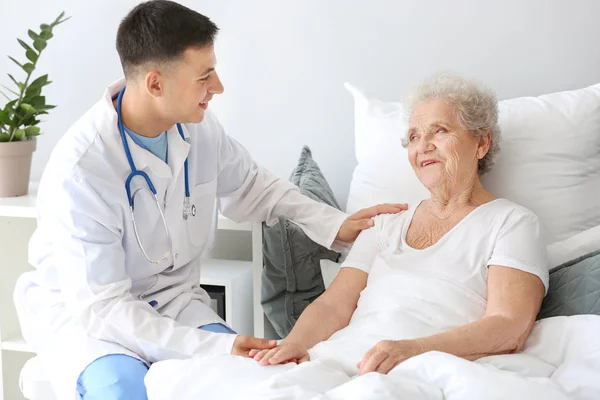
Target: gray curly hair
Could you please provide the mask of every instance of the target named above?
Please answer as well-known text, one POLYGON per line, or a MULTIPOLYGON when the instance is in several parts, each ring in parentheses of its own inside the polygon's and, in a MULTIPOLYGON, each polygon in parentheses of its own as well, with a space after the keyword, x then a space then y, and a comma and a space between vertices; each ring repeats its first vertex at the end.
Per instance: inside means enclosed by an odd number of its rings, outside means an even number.
MULTIPOLYGON (((491 133, 491 140, 490 147, 486 155, 478 161, 478 174, 482 175, 491 170, 494 159, 499 150, 500 130, 498 123, 498 105, 495 93, 489 88, 474 80, 471 80, 449 72, 444 72, 435 75, 426 80, 418 86, 410 98, 409 103, 409 112, 408 116, 412 116, 415 106, 419 103, 435 99, 442 99, 453 106, 457 117, 463 127, 469 131, 474 137, 478 138, 491 133)), ((408 146, 408 132, 402 140, 403 147, 408 146)))

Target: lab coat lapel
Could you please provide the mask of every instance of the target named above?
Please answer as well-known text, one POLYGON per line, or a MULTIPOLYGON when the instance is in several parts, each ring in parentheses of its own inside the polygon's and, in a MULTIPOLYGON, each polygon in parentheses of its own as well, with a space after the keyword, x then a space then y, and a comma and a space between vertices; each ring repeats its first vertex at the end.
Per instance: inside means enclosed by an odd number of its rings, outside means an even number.
POLYGON ((185 140, 181 138, 176 125, 170 129, 167 136, 168 140, 168 165, 173 178, 170 183, 167 190, 167 202, 169 202, 174 192, 178 187, 183 191, 185 187, 184 184, 184 163, 189 153, 190 145, 186 140, 190 137, 184 125, 181 125, 184 133, 185 140))
POLYGON ((137 145, 129 135, 126 135, 131 153, 138 170, 143 170, 146 166, 150 171, 150 177, 155 176, 162 178, 172 178, 171 170, 168 165, 149 151, 137 145))
MULTIPOLYGON (((118 120, 116 111, 113 105, 113 97, 121 90, 125 83, 124 79, 120 79, 108 88, 104 95, 104 101, 102 104, 102 112, 105 117, 99 119, 99 132, 111 153, 128 163, 126 155, 118 126, 118 120)), ((164 162, 147 150, 136 144, 131 137, 125 133, 125 137, 136 169, 142 171, 148 166, 151 180, 154 175, 164 178, 172 178, 171 170, 164 162)))

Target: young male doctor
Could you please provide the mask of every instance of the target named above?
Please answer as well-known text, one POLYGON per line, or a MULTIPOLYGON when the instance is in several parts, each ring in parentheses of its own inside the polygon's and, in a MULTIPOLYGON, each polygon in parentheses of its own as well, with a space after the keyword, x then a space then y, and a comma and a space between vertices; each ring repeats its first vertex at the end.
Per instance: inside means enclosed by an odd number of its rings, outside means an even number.
POLYGON ((301 195, 295 186, 260 168, 241 145, 226 135, 215 116, 208 110, 210 99, 224 91, 216 69, 213 41, 218 28, 206 17, 174 2, 152 1, 136 6, 120 23, 116 42, 125 77, 108 88, 101 99, 71 127, 55 148, 40 182, 37 201, 38 225, 30 243, 29 262, 37 269, 21 276, 14 293, 23 334, 45 364, 45 369, 58 399, 147 399, 144 378, 149 364, 162 360, 225 353, 248 357, 249 350, 274 347, 274 342, 236 334, 212 311, 207 293, 200 286, 199 256, 213 241, 218 210, 235 221, 274 221, 283 214, 300 226, 315 241, 330 248, 335 241, 352 242, 362 230, 371 226, 374 214, 399 212, 405 206, 379 205, 350 216, 301 195))

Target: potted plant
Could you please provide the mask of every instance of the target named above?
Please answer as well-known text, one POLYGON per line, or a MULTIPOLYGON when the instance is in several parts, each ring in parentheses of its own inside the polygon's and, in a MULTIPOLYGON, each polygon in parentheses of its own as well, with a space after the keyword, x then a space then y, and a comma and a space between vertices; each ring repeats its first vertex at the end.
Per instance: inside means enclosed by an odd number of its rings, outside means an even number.
POLYGON ((44 75, 31 79, 42 51, 46 48, 48 42, 53 36, 53 28, 70 18, 64 18, 64 11, 50 24, 41 24, 39 32, 28 30, 28 35, 31 40, 31 45, 20 39, 16 39, 25 50, 26 62, 20 62, 12 57, 8 57, 25 72, 25 79, 21 81, 10 74, 7 74, 16 87, 12 89, 6 86, 2 85, 5 90, 0 90, 1 94, 6 97, 7 103, 0 110, 0 197, 4 197, 24 195, 28 193, 32 154, 36 148, 36 138, 40 133, 38 116, 45 114, 56 106, 47 104, 42 92, 43 87, 49 84, 48 75, 44 75))

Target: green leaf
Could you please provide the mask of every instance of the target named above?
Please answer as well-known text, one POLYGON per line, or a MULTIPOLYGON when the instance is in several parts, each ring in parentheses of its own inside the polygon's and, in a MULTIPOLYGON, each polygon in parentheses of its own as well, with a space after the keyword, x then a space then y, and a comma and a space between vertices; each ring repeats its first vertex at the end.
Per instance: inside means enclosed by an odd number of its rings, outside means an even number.
POLYGON ((6 103, 5 108, 5 112, 8 109, 12 109, 12 108, 16 103, 18 100, 19 99, 16 99, 12 100, 10 102, 6 103))
POLYGON ((16 84, 21 92, 23 91, 24 87, 24 83, 20 82, 19 82, 10 74, 8 74, 8 75, 12 81, 16 84))
POLYGON ((71 18, 70 16, 66 18, 63 19, 63 18, 65 14, 66 13, 62 12, 61 13, 57 18, 52 24, 52 27, 54 27, 62 23, 63 23, 71 18))
POLYGON ((55 25, 61 22, 60 20, 64 17, 65 13, 64 11, 59 14, 59 15, 52 24, 53 25, 55 25))
POLYGON ((34 40, 38 39, 39 37, 39 35, 30 29, 29 31, 28 29, 28 34, 31 39, 34 40))
POLYGON ((20 63, 15 59, 9 56, 8 56, 11 60, 19 66, 29 74, 30 73, 29 70, 33 71, 34 66, 30 63, 28 63, 24 65, 20 63))
POLYGON ((30 100, 29 102, 29 100, 40 96, 41 92, 41 88, 28 88, 25 95, 23 99, 24 102, 34 105, 30 100))
POLYGON ((16 86, 20 88, 22 84, 23 83, 18 82, 11 74, 8 74, 9 78, 15 83, 16 86))
POLYGON ((48 76, 47 74, 41 76, 37 78, 29 84, 28 91, 28 92, 31 90, 40 88, 50 83, 49 81, 48 83, 48 76))
POLYGON ((14 133, 14 139, 18 140, 20 141, 25 139, 26 137, 26 131, 23 129, 16 129, 14 133))
POLYGON ((14 122, 16 123, 25 115, 24 111, 20 108, 17 108, 13 107, 12 109, 8 110, 5 109, 5 112, 8 112, 14 115, 12 117, 14 122))
POLYGON ((19 121, 19 126, 23 125, 24 126, 29 126, 33 125, 35 118, 33 115, 27 115, 27 116, 19 121))
POLYGON ((68 17, 66 18, 61 20, 57 23, 54 25, 56 26, 65 22, 71 18, 72 17, 68 17))
MULTIPOLYGON (((35 49, 39 51, 40 53, 47 45, 46 41, 44 38, 40 38, 40 39, 35 40, 33 44, 35 49)), ((43 32, 42 33, 43 35, 43 32)))
POLYGON ((22 47, 26 50, 32 50, 32 48, 26 43, 22 40, 21 39, 17 39, 17 40, 22 47))
POLYGON ((52 32, 49 30, 42 30, 40 34, 40 40, 46 40, 44 41, 51 39, 53 36, 52 32))
POLYGON ((29 126, 25 128, 25 132, 27 137, 38 136, 40 133, 40 128, 36 126, 29 126))
POLYGON ((5 105, 4 112, 9 115, 10 118, 12 114, 15 114, 14 106, 16 103, 18 99, 15 99, 10 101, 5 105))
POLYGON ((21 92, 22 92, 24 87, 25 87, 25 84, 22 82, 17 81, 11 74, 8 74, 9 79, 15 83, 21 92))
POLYGON ((42 109, 46 104, 45 103, 45 97, 43 96, 38 96, 40 95, 37 96, 27 97, 23 100, 27 102, 27 104, 31 105, 38 110, 42 109))
POLYGON ((29 74, 31 74, 33 71, 35 67, 34 66, 32 63, 26 63, 22 68, 29 74))
POLYGON ((27 50, 26 53, 26 57, 33 63, 35 63, 38 59, 39 56, 38 55, 35 51, 31 50, 27 50))
POLYGON ((7 100, 11 100, 11 99, 7 94, 0 90, 0 94, 2 94, 7 100))
POLYGON ((20 107, 27 113, 28 113, 32 114, 36 112, 36 108, 31 105, 27 103, 21 103, 20 107))
POLYGON ((0 123, 3 124, 11 126, 12 122, 8 114, 2 110, 0 110, 0 123))
POLYGON ((38 110, 43 110, 43 111, 52 109, 56 108, 56 105, 43 105, 45 106, 41 106, 38 110))
POLYGON ((10 59, 20 67, 23 68, 23 65, 15 59, 13 57, 9 56, 7 57, 10 59))
POLYGON ((46 30, 50 29, 50 25, 46 24, 41 24, 40 27, 41 30, 46 30))
POLYGON ((9 88, 4 85, 0 85, 10 92, 17 96, 20 96, 20 94, 9 88))

